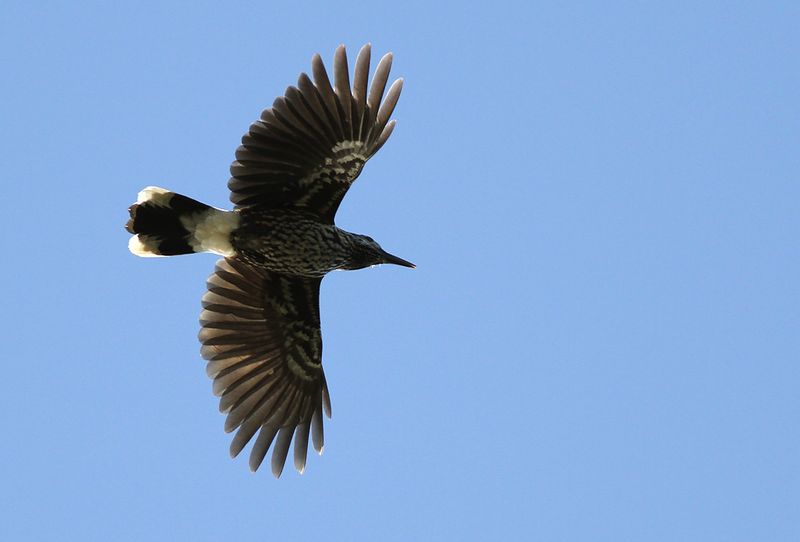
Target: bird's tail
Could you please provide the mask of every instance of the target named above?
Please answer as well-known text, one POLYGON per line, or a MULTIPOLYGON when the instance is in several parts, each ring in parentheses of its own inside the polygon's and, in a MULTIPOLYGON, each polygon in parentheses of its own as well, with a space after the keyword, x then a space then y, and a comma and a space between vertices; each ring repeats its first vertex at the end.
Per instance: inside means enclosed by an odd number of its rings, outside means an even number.
POLYGON ((200 252, 212 252, 225 256, 233 256, 234 252, 230 240, 231 233, 238 225, 238 213, 220 210, 179 194, 157 187, 148 187, 139 192, 137 202, 129 208, 130 218, 126 225, 127 231, 134 235, 129 242, 129 249, 135 255, 145 257, 168 256, 200 252))

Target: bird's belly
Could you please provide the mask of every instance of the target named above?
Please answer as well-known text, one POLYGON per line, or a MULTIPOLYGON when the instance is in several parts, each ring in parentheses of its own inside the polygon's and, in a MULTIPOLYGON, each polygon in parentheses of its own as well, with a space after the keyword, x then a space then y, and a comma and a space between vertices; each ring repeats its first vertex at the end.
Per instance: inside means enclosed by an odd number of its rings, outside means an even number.
POLYGON ((247 225, 233 232, 231 240, 237 256, 250 264, 276 272, 295 276, 320 277, 331 271, 342 267, 346 261, 346 253, 337 242, 335 227, 311 222, 284 220, 276 222, 258 222, 247 225))

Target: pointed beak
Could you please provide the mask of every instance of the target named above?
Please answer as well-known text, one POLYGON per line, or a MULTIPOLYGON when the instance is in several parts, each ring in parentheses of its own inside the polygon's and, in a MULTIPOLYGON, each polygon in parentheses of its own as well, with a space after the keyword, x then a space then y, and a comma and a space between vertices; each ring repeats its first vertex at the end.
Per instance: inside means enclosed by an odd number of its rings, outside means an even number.
POLYGON ((383 256, 383 263, 387 263, 394 264, 410 268, 416 268, 415 264, 388 253, 388 252, 383 251, 382 258, 383 256))

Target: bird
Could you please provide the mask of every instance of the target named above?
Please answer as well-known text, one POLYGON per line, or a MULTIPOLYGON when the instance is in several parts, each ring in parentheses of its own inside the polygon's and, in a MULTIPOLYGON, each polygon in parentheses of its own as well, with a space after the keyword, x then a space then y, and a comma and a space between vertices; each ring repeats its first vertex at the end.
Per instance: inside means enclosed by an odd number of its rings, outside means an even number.
POLYGON ((290 86, 249 128, 236 151, 228 182, 233 210, 222 210, 160 187, 150 186, 141 190, 128 212, 129 251, 140 257, 153 257, 208 252, 220 255, 203 296, 199 335, 201 354, 225 420, 225 432, 237 431, 230 444, 230 455, 235 458, 255 436, 248 463, 254 473, 272 448, 271 471, 277 479, 282 474, 292 441, 294 466, 302 475, 306 466, 309 437, 319 455, 324 449, 323 412, 331 418, 330 397, 323 368, 319 297, 322 278, 331 271, 360 269, 389 263, 414 269, 414 264, 387 252, 371 237, 338 229, 334 221, 338 206, 366 163, 387 142, 397 122, 391 118, 404 84, 400 77, 386 89, 393 58, 389 52, 380 59, 368 86, 371 45, 366 43, 357 54, 351 84, 346 50, 342 44, 334 52, 332 81, 319 54, 312 56, 311 76, 301 72, 296 86, 290 86))

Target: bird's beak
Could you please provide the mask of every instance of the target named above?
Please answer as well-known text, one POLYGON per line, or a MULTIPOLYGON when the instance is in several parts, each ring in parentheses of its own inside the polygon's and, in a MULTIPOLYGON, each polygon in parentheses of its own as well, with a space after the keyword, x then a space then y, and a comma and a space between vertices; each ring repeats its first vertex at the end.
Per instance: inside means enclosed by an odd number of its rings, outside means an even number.
POLYGON ((383 251, 382 258, 383 256, 383 263, 389 263, 411 268, 416 268, 415 264, 402 259, 387 252, 383 251))

